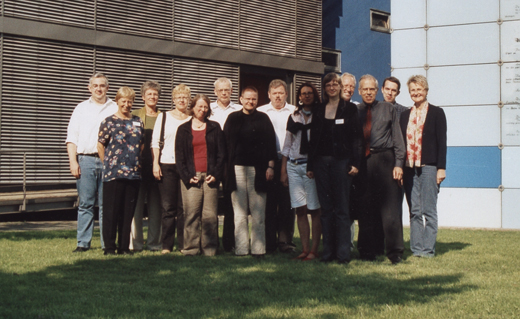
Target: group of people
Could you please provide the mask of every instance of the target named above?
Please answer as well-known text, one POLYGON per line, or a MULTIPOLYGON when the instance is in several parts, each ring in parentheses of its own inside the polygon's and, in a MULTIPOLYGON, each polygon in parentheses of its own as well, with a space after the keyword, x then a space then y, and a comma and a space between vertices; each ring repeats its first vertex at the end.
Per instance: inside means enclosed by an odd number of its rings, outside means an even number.
POLYGON ((394 102, 400 90, 400 81, 393 77, 385 79, 382 90, 385 102, 376 101, 378 82, 371 74, 361 77, 358 90, 363 100, 360 104, 350 101, 356 86, 356 78, 347 72, 341 76, 331 72, 322 79, 323 102, 313 83, 305 82, 297 90, 297 106, 287 103, 288 89, 284 80, 272 80, 268 87, 269 104, 258 107, 258 90, 250 85, 241 90, 238 105, 230 101, 233 89, 230 79, 220 78, 214 82, 216 99, 212 104, 206 95, 198 94, 193 97, 188 86, 180 84, 172 90, 174 109, 161 113, 157 107, 162 87, 155 81, 146 81, 140 88, 145 107, 131 112, 136 95, 130 87, 120 87, 114 101, 107 97, 109 84, 106 75, 97 72, 90 78, 89 87, 92 97, 77 106, 71 117, 66 140, 71 172, 76 178, 79 198, 77 246, 74 253, 90 250, 94 219, 94 205, 98 202, 102 249, 105 254, 131 254, 144 248, 168 254, 173 251, 177 232, 177 248, 184 255, 216 255, 219 244, 217 214, 224 215, 222 246, 225 251, 234 251, 235 255, 262 257, 271 251, 294 252, 296 247, 293 241, 295 218, 300 234, 302 250, 294 259, 308 261, 321 257, 321 261, 348 263, 353 245, 353 219, 359 219, 358 249, 362 260, 373 260, 384 253, 393 264, 401 262, 404 249, 402 223, 402 201, 404 192, 410 207, 411 249, 415 256, 434 256, 437 227, 436 205, 438 188, 445 176, 446 152, 446 120, 443 110, 427 103, 428 84, 424 76, 412 76, 407 83, 414 105, 408 109, 394 102), (143 233, 143 217, 145 206, 148 213, 148 237, 145 244, 143 233), (320 257, 318 249, 323 234, 323 250, 320 257), (224 190, 219 201, 219 186, 224 190), (251 214, 251 234, 248 224, 251 214))

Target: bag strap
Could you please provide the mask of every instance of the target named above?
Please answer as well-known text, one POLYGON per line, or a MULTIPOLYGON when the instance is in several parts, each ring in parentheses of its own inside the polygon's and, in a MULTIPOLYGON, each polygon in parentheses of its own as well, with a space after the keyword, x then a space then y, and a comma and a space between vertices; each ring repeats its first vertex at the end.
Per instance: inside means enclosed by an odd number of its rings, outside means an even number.
POLYGON ((164 134, 166 118, 167 114, 166 113, 168 112, 163 112, 162 122, 160 135, 159 146, 160 151, 159 158, 161 157, 163 148, 164 146, 164 134))

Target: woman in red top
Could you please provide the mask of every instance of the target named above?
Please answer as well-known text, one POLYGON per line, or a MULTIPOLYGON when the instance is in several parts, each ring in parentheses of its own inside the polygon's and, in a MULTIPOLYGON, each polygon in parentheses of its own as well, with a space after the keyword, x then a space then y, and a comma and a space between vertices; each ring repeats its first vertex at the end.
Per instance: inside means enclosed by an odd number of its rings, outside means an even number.
POLYGON ((184 229, 184 248, 180 251, 185 255, 196 255, 201 253, 207 256, 215 256, 218 245, 218 220, 217 216, 218 188, 223 173, 225 156, 225 147, 223 134, 219 123, 207 119, 211 115, 209 97, 199 94, 194 97, 187 114, 192 115, 191 120, 179 126, 176 137, 175 146, 175 155, 179 174, 183 182, 181 186, 185 222, 184 229))

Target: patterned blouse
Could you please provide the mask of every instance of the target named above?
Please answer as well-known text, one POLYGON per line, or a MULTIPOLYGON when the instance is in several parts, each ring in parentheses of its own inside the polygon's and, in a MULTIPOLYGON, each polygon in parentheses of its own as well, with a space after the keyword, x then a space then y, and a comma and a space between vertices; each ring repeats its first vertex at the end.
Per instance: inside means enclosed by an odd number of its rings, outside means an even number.
POLYGON ((103 169, 103 183, 117 179, 128 179, 133 180, 140 179, 141 163, 141 146, 144 142, 144 124, 138 116, 133 116, 132 119, 122 119, 114 115, 111 115, 101 122, 98 141, 105 146, 103 169))

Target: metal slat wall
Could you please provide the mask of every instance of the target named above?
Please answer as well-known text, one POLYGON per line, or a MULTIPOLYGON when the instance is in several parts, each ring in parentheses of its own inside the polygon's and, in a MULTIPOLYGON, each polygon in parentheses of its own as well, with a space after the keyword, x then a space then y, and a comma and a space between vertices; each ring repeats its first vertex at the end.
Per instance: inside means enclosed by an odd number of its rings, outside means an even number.
POLYGON ((23 155, 22 151, 27 151, 27 181, 41 183, 73 181, 68 169, 68 158, 66 152, 65 141, 68 122, 74 108, 78 103, 88 98, 90 94, 87 89, 88 79, 92 73, 93 50, 85 47, 47 41, 5 36, 3 36, 2 95, 0 145, 2 152, 0 159, 0 182, 18 183, 22 182, 23 155))
POLYGON ((137 53, 111 50, 101 49, 97 49, 95 67, 97 72, 102 72, 108 77, 110 85, 108 95, 111 99, 114 99, 117 91, 121 86, 128 86, 136 91, 136 99, 134 105, 134 109, 143 107, 143 103, 140 92, 141 85, 147 80, 154 80, 160 82, 162 89, 162 93, 158 105, 161 110, 170 110, 172 105, 171 98, 171 75, 173 71, 173 65, 172 58, 163 56, 139 54, 137 53))
POLYGON ((140 35, 148 37, 166 39, 172 39, 173 31, 173 0, 149 0, 145 1, 131 0, 98 0, 97 3, 96 29, 122 33, 140 35))
POLYGON ((265 0, 263 1, 240 1, 240 49, 243 50, 285 56, 296 57, 296 0, 265 0))
POLYGON ((321 97, 321 76, 318 76, 310 74, 305 74, 297 73, 299 74, 295 74, 295 78, 294 81, 295 85, 295 89, 294 96, 296 97, 296 101, 298 101, 297 91, 301 84, 306 83, 304 82, 309 82, 313 83, 320 94, 320 99, 321 97))
POLYGON ((239 0, 186 0, 182 1, 175 1, 174 13, 175 41, 187 42, 238 49, 239 37, 239 0))
POLYGON ((9 16, 44 21, 61 24, 77 26, 89 28, 94 28, 94 21, 95 1, 87 0, 42 0, 38 1, 30 0, 4 0, 4 15, 9 16))
POLYGON ((322 36, 321 32, 322 18, 322 1, 318 0, 297 0, 296 31, 296 57, 298 58, 307 59, 315 61, 321 61, 322 36))
POLYGON ((216 100, 216 96, 214 94, 214 83, 217 78, 224 77, 229 78, 233 84, 233 93, 230 99, 234 102, 238 102, 239 86, 239 68, 237 65, 225 64, 215 62, 175 58, 174 61, 173 85, 175 86, 181 83, 185 84, 190 87, 192 95, 199 94, 206 94, 212 101, 216 100))

